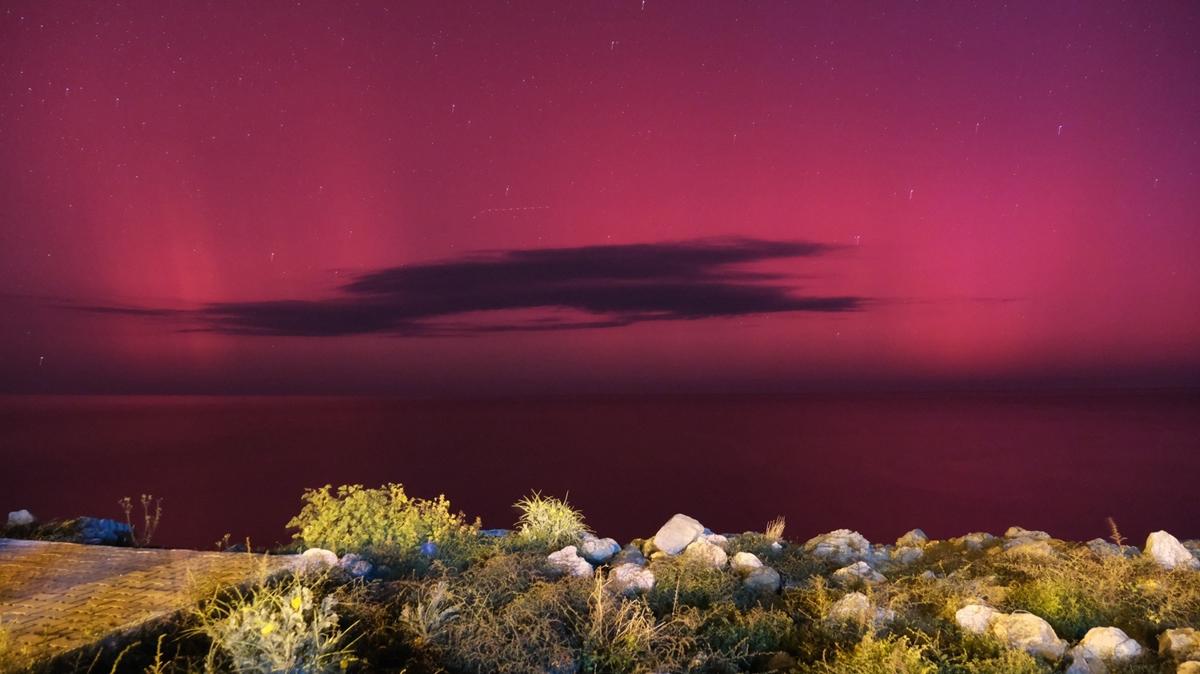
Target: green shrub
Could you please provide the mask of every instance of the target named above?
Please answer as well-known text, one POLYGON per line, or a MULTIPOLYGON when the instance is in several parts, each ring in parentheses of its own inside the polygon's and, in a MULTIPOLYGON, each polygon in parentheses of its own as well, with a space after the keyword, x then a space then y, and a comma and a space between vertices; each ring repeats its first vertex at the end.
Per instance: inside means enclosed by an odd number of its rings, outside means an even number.
POLYGON ((577 543, 584 533, 590 533, 581 512, 571 507, 566 501, 551 497, 545 497, 536 492, 518 501, 514 506, 521 514, 517 524, 517 537, 523 543, 539 547, 555 549, 577 543))
POLYGON ((850 649, 837 652, 832 660, 818 662, 808 667, 806 671, 816 674, 934 674, 937 670, 936 666, 924 657, 924 648, 910 643, 907 637, 890 637, 879 639, 869 633, 850 649))
POLYGON ((656 583, 647 595, 647 601, 657 615, 662 616, 671 613, 680 606, 688 606, 705 609, 733 597, 738 585, 730 574, 722 570, 713 568, 702 561, 685 556, 656 559, 649 566, 655 575, 656 583))
POLYGON ((308 547, 327 548, 339 554, 350 551, 365 555, 378 562, 403 566, 414 565, 423 568, 422 563, 432 555, 448 566, 464 566, 472 557, 478 547, 478 522, 469 525, 461 513, 452 513, 448 499, 443 496, 428 500, 408 496, 401 484, 386 484, 377 489, 365 488, 361 485, 339 486, 335 493, 330 486, 306 491, 302 498, 304 502, 301 512, 286 525, 299 531, 293 537, 308 547), (437 547, 433 555, 422 554, 419 547, 428 542, 437 547))
POLYGON ((206 663, 206 670, 221 669, 240 673, 321 672, 345 668, 348 655, 345 631, 340 626, 332 595, 317 597, 310 579, 296 575, 282 582, 258 587, 246 594, 236 590, 227 596, 214 598, 198 608, 199 631, 211 640, 211 648, 206 663))
POLYGON ((699 630, 699 636, 711 650, 744 667, 752 657, 777 651, 793 630, 793 622, 785 612, 756 607, 744 612, 738 610, 734 604, 728 602, 717 605, 703 615, 703 622, 699 630))

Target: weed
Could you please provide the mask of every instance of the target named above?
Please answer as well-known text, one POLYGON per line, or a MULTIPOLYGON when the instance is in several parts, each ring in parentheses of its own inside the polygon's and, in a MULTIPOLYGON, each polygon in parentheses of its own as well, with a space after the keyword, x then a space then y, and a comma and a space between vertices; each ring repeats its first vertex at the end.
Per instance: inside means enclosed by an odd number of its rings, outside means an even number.
POLYGON ((139 533, 132 520, 132 515, 134 508, 132 499, 127 496, 120 499, 118 503, 124 514, 125 522, 134 533, 132 541, 136 547, 145 547, 150 545, 156 532, 162 517, 162 498, 156 498, 151 494, 142 494, 140 497, 143 525, 139 533))
POLYGON ((580 511, 571 507, 566 500, 542 496, 539 492, 535 492, 518 501, 513 506, 521 512, 517 525, 517 535, 522 542, 546 549, 555 549, 578 542, 582 535, 590 532, 580 511))
POLYGON ((330 671, 340 666, 349 656, 346 631, 340 627, 333 595, 319 596, 314 592, 315 580, 295 574, 280 582, 260 586, 246 593, 236 589, 212 598, 197 609, 198 631, 210 639, 211 647, 205 663, 206 670, 221 669, 242 673, 315 672, 330 671))

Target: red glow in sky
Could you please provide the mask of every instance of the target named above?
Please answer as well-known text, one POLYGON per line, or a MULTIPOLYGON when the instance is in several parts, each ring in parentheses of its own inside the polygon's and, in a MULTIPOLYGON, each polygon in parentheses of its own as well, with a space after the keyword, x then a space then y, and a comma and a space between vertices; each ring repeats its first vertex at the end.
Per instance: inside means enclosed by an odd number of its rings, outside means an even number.
POLYGON ((1191 3, 697 3, 631 0, 599 3, 103 3, 7 2, 0 15, 0 388, 20 392, 258 392, 451 394, 628 390, 771 390, 820 387, 1028 384, 1189 385, 1200 379, 1200 7, 1191 3), (820 244, 820 254, 769 256, 682 269, 673 266, 686 251, 784 245, 798 241, 820 244), (640 249, 650 261, 630 278, 625 260, 640 249), (384 296, 352 287, 398 277, 384 296))

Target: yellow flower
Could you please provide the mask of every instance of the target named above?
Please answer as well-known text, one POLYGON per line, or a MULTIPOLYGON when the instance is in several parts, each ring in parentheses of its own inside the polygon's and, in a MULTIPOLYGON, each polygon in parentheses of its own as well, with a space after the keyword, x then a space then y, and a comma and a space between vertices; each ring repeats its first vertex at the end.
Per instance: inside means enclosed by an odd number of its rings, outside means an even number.
POLYGON ((292 597, 291 601, 291 605, 293 610, 300 611, 302 604, 302 600, 301 596, 297 594, 292 597))
POLYGON ((273 622, 264 624, 261 629, 261 633, 264 637, 268 635, 275 631, 276 626, 273 622))

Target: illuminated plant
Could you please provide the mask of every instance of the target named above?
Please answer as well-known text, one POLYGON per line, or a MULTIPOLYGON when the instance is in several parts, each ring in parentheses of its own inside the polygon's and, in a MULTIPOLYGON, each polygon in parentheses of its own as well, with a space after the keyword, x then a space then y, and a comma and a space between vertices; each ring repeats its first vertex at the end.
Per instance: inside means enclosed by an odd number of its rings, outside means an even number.
POLYGON ((522 499, 513 505, 521 512, 517 527, 518 537, 529 543, 554 548, 577 543, 584 534, 589 532, 581 512, 571 507, 566 501, 551 497, 544 497, 537 491, 522 499))

